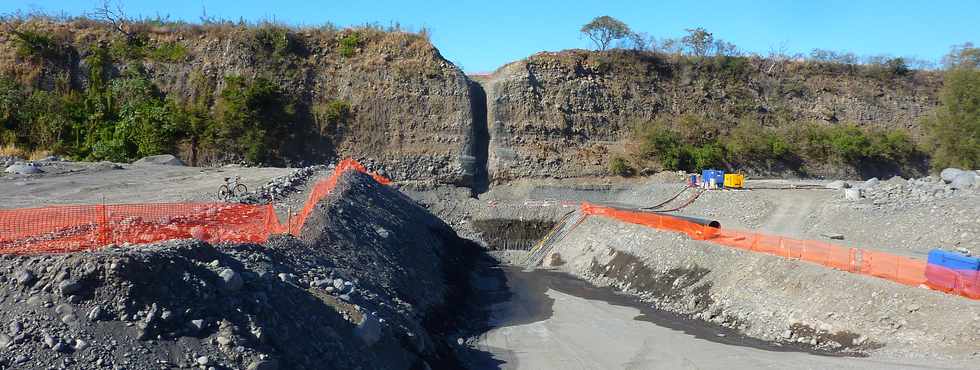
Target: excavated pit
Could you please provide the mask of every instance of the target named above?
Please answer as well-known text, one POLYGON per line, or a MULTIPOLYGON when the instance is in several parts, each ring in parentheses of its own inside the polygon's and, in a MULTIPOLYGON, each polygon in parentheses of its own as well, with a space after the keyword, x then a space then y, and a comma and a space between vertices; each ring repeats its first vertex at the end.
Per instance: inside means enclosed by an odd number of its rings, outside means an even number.
POLYGON ((556 225, 556 221, 544 220, 529 220, 498 218, 476 220, 472 222, 473 228, 480 234, 488 249, 493 251, 510 250, 518 250, 525 251, 529 250, 539 241, 556 225))

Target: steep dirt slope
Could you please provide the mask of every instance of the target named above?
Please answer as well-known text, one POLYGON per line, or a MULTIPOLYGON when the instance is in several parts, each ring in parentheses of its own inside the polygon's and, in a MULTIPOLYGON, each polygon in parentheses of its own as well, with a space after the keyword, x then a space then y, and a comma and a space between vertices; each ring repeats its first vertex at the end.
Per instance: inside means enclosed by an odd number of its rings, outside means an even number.
POLYGON ((116 247, 96 252, 39 256, 0 256, 0 368, 115 368, 141 369, 207 367, 245 369, 397 369, 452 368, 455 364, 444 335, 468 289, 464 276, 475 249, 458 237, 448 226, 393 189, 379 185, 365 175, 350 172, 343 176, 334 192, 316 208, 300 237, 274 237, 265 245, 211 245, 196 241, 175 241, 157 245, 116 247))

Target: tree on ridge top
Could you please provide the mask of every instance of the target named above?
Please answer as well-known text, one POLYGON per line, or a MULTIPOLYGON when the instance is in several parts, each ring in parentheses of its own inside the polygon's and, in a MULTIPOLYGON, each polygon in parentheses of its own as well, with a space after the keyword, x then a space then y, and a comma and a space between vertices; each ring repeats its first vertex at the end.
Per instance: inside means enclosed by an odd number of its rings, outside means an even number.
POLYGON ((589 38, 595 43, 598 50, 603 51, 607 49, 612 41, 625 38, 633 34, 626 24, 619 20, 609 16, 598 16, 588 23, 582 26, 580 32, 589 38))

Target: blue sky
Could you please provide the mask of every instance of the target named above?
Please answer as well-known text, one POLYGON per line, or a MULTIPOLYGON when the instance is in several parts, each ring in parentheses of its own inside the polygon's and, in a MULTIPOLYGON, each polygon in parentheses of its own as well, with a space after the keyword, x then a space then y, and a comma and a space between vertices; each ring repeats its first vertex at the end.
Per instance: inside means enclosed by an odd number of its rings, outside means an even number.
MULTIPOLYGON (((124 7, 130 15, 154 16, 159 15, 192 21, 199 20, 204 8, 209 15, 227 19, 274 19, 296 25, 316 25, 329 22, 342 26, 377 22, 383 24, 394 22, 414 28, 425 27, 431 30, 433 42, 446 58, 460 65, 468 72, 490 71, 507 62, 520 59, 540 51, 590 47, 589 40, 580 37, 578 29, 596 15, 609 15, 624 21, 635 31, 644 32, 659 38, 680 36, 685 28, 702 27, 748 51, 766 54, 770 49, 785 46, 789 51, 807 53, 814 48, 850 51, 863 55, 907 56, 937 61, 952 45, 970 41, 980 44, 980 1, 968 0, 864 0, 780 1, 776 0, 624 1, 615 0, 597 1, 496 1, 438 0, 407 2, 376 0, 317 1, 313 0, 123 0, 124 7)), ((53 13, 82 14, 94 8, 96 0, 1 0, 0 12, 37 9, 53 13)))

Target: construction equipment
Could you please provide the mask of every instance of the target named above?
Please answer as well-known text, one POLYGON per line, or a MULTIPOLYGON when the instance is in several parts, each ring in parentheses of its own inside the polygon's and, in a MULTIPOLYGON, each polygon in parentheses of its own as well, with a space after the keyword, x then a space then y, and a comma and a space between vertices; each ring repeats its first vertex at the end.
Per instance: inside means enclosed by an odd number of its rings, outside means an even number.
POLYGON ((744 189, 744 174, 725 174, 724 177, 724 184, 723 184, 725 188, 736 189, 744 189))
POLYGON ((702 183, 702 187, 709 189, 716 189, 724 186, 725 171, 719 170, 707 169, 702 171, 702 176, 701 181, 702 183))

